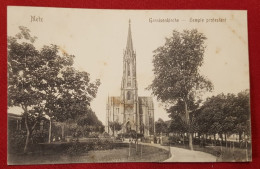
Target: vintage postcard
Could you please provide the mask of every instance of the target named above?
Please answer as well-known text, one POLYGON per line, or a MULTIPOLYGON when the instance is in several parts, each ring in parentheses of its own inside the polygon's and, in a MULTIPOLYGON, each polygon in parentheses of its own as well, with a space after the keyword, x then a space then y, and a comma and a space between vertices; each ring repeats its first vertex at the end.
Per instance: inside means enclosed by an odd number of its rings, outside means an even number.
POLYGON ((119 10, 31 7, 9 6, 7 10, 8 90, 8 165, 45 164, 79 163, 130 162, 252 162, 250 110, 249 67, 247 20, 247 11, 238 10, 119 10))

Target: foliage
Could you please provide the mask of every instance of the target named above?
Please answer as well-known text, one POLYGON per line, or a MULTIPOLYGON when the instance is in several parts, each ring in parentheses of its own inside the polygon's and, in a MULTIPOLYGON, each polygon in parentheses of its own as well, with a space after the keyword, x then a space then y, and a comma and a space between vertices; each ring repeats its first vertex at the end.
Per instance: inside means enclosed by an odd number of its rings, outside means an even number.
POLYGON ((238 133, 240 137, 243 132, 250 137, 250 117, 249 96, 249 92, 250 91, 246 90, 241 92, 236 95, 232 94, 220 94, 216 96, 213 96, 207 99, 195 115, 196 122, 199 127, 198 131, 201 133, 210 134, 229 134, 238 133))
MULTIPOLYGON (((181 107, 178 106, 179 113, 184 114, 185 120, 187 124, 189 129, 191 128, 190 123, 190 103, 195 100, 200 92, 205 91, 211 90, 213 86, 211 82, 200 74, 199 69, 202 66, 205 48, 205 43, 206 37, 195 29, 191 30, 185 30, 182 32, 173 31, 172 37, 166 39, 165 45, 158 48, 154 51, 153 61, 154 69, 153 69, 155 77, 152 83, 147 89, 152 89, 152 93, 157 97, 157 99, 163 102, 175 104, 180 105, 184 105, 181 107)), ((192 138, 190 135, 190 146, 192 150, 192 138)))
POLYGON ((26 138, 26 132, 21 130, 17 131, 9 131, 8 134, 8 153, 20 153, 24 150, 21 149, 24 147, 26 138))
POLYGON ((160 118, 159 117, 158 121, 155 122, 155 131, 157 135, 160 135, 162 133, 167 133, 168 132, 168 128, 167 123, 166 123, 160 118))
POLYGON ((117 121, 113 121, 115 122, 109 122, 109 126, 113 132, 113 136, 115 131, 120 131, 122 128, 122 124, 117 121))
POLYGON ((144 137, 144 134, 140 133, 137 133, 133 130, 130 131, 132 132, 126 133, 122 133, 118 134, 118 138, 123 138, 121 137, 126 138, 139 138, 137 139, 142 138, 144 137))
POLYGON ((46 130, 41 131, 39 130, 35 130, 32 134, 32 140, 33 144, 43 143, 47 141, 48 137, 48 131, 46 130))
POLYGON ((187 133, 188 131, 188 126, 186 122, 185 121, 184 117, 179 115, 172 115, 172 118, 169 128, 168 127, 169 132, 180 133, 187 133))
POLYGON ((91 135, 94 136, 95 134, 93 135, 93 131, 95 133, 103 133, 104 131, 104 126, 100 120, 99 121, 94 111, 89 108, 88 108, 86 112, 86 113, 81 116, 79 116, 76 120, 78 130, 80 130, 82 134, 82 135, 87 136, 91 136, 88 134, 92 133, 91 135))
MULTIPOLYGON (((25 146, 26 136, 26 131, 22 130, 14 130, 16 131, 9 130, 8 133, 8 152, 11 153, 22 153, 23 151, 23 147, 25 146)), ((47 140, 48 132, 49 131, 43 130, 44 131, 34 130, 33 134, 32 132, 31 140, 30 140, 32 144, 31 145, 31 146, 36 144, 45 142, 47 140)))
POLYGON ((73 155, 71 156, 79 155, 83 153, 87 153, 89 151, 96 150, 94 151, 101 150, 106 150, 114 148, 113 142, 108 140, 94 139, 92 140, 87 141, 89 142, 82 142, 82 143, 77 141, 75 142, 70 143, 69 146, 66 151, 66 154, 73 155))
POLYGON ((251 135, 250 125, 250 99, 249 90, 246 90, 239 93, 238 94, 234 102, 234 108, 231 114, 234 118, 235 130, 240 136, 241 138, 241 133, 244 132, 245 132, 245 134, 249 136, 251 135))
POLYGON ((78 141, 74 142, 73 142, 71 146, 70 145, 66 152, 66 154, 73 156, 82 154, 82 153, 86 151, 85 147, 82 143, 81 145, 78 141))
POLYGON ((174 30, 171 38, 166 38, 166 43, 162 46, 158 48, 154 51, 154 56, 153 60, 155 77, 152 83, 147 89, 152 89, 154 95, 156 95, 158 99, 164 102, 168 101, 171 102, 182 101, 186 101, 194 99, 196 92, 204 89, 208 90, 212 89, 212 84, 206 78, 199 74, 199 68, 203 63, 203 57, 205 49, 204 42, 206 38, 202 33, 200 33, 195 29, 191 30, 185 30, 181 33, 174 30))
POLYGON ((197 122, 200 127, 200 129, 199 129, 201 133, 206 133, 211 134, 222 133, 223 129, 223 124, 225 116, 224 107, 226 103, 226 96, 223 94, 219 94, 219 95, 208 98, 201 108, 196 117, 197 118, 197 122))
POLYGON ((41 117, 47 115, 51 118, 57 121, 64 121, 70 118, 74 118, 79 115, 84 113, 91 100, 96 97, 97 89, 100 84, 99 79, 92 83, 87 72, 82 72, 73 68, 73 60, 74 56, 66 53, 61 53, 57 45, 43 46, 39 51, 34 44, 36 37, 32 37, 28 28, 20 26, 19 28, 21 32, 12 37, 8 37, 8 106, 18 106, 22 108, 25 119, 25 124, 27 132, 27 137, 24 152, 27 152, 30 137, 41 117), (29 118, 34 119, 32 124, 29 124, 29 118))

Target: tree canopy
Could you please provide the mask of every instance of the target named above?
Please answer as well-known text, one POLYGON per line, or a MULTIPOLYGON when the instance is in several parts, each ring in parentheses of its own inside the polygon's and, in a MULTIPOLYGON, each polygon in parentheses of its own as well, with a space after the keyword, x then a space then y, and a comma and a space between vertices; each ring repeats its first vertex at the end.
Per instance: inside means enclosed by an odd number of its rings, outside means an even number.
POLYGON ((73 66, 73 62, 74 56, 60 51, 57 45, 44 46, 40 49, 36 49, 34 42, 38 38, 31 36, 29 28, 19 26, 20 31, 17 35, 8 37, 8 106, 17 106, 22 107, 27 131, 27 137, 24 151, 26 152, 30 136, 39 120, 40 117, 47 115, 57 121, 64 121, 69 118, 74 118, 79 115, 85 113, 87 106, 90 105, 91 100, 96 97, 97 90, 100 84, 100 81, 91 82, 87 72, 76 70, 73 66), (28 120, 28 116, 33 116, 35 120, 33 125, 29 125, 28 120))
POLYGON ((104 129, 104 125, 102 123, 97 117, 94 111, 89 108, 85 114, 77 117, 76 122, 77 120, 77 125, 83 127, 83 129, 87 132, 98 132, 103 133, 104 129))
POLYGON ((185 30, 182 32, 173 31, 172 37, 166 39, 165 45, 158 48, 154 51, 153 61, 154 69, 153 69, 155 77, 152 83, 147 89, 152 89, 154 95, 156 95, 158 99, 164 102, 169 102, 174 103, 179 100, 183 101, 187 101, 195 97, 196 92, 203 90, 211 90, 213 87, 212 83, 204 76, 200 75, 199 67, 202 67, 205 48, 205 43, 206 37, 195 29, 191 30, 185 30))
MULTIPOLYGON (((199 69, 203 63, 204 53, 206 48, 205 43, 206 38, 204 34, 200 33, 195 29, 190 30, 184 30, 183 32, 179 32, 174 30, 171 37, 167 38, 165 44, 154 51, 153 61, 154 69, 153 69, 155 77, 152 83, 147 89, 152 89, 152 93, 156 96, 158 100, 163 102, 168 103, 175 105, 183 105, 182 107, 178 106, 178 111, 183 113, 185 116, 185 121, 187 124, 190 132, 190 109, 193 101, 197 99, 199 92, 206 91, 210 91, 213 87, 212 83, 205 77, 201 75, 199 69)), ((191 150, 192 148, 192 138, 190 133, 190 138, 189 140, 191 150)))
POLYGON ((160 135, 162 133, 168 133, 168 127, 166 122, 160 118, 155 122, 155 130, 156 134, 160 135))
POLYGON ((115 131, 120 131, 122 128, 122 124, 117 121, 112 121, 114 122, 109 122, 109 126, 113 132, 113 136, 115 131))
POLYGON ((199 127, 199 132, 209 134, 228 134, 239 133, 239 138, 241 141, 241 134, 244 133, 250 137, 250 117, 249 94, 249 89, 241 92, 240 91, 237 95, 233 94, 220 94, 216 96, 213 96, 207 99, 201 107, 195 117, 199 127))

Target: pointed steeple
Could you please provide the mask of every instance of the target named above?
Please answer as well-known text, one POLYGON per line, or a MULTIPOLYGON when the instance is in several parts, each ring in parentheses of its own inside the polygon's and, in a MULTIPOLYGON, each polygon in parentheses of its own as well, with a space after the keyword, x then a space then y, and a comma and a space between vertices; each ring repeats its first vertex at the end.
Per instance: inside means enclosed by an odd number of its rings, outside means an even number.
POLYGON ((129 18, 129 22, 128 35, 127 40, 126 51, 133 51, 132 34, 131 36, 131 21, 129 18))
POLYGON ((121 85, 121 98, 123 102, 127 101, 128 102, 134 102, 136 101, 138 97, 137 88, 136 67, 136 54, 134 50, 133 49, 132 35, 131 30, 131 21, 129 18, 129 24, 127 40, 126 49, 124 50, 123 67, 123 75, 121 85))

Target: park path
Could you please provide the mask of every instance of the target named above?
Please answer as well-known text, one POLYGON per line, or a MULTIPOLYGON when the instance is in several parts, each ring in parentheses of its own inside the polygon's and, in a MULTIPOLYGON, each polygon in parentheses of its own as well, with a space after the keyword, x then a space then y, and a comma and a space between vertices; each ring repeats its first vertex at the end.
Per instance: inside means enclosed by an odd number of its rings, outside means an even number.
POLYGON ((216 157, 210 154, 198 151, 194 151, 181 148, 174 147, 170 147, 171 155, 171 157, 163 162, 216 162, 216 157))
POLYGON ((164 149, 169 151, 170 148, 171 157, 168 159, 163 162, 216 162, 216 157, 210 154, 198 151, 194 151, 181 148, 174 147, 164 146, 158 144, 142 143, 140 144, 152 146, 164 149))

